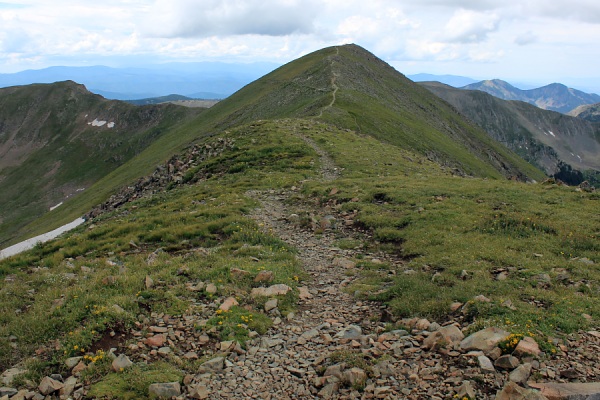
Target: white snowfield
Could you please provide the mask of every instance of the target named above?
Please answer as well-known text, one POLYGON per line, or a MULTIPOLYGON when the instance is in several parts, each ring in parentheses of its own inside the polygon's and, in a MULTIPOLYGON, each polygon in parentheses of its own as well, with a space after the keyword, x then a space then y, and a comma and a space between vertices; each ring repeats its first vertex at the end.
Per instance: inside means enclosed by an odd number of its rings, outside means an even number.
POLYGON ((63 233, 73 229, 86 221, 82 218, 78 218, 70 223, 62 226, 56 229, 46 233, 26 240, 4 249, 0 251, 0 260, 17 254, 22 252, 33 248, 36 244, 41 242, 43 243, 48 241, 57 237, 63 233))
POLYGON ((108 127, 106 128, 113 128, 115 125, 115 123, 111 121, 112 122, 110 122, 103 120, 94 119, 92 122, 88 122, 88 125, 99 127, 101 127, 105 125, 108 127))

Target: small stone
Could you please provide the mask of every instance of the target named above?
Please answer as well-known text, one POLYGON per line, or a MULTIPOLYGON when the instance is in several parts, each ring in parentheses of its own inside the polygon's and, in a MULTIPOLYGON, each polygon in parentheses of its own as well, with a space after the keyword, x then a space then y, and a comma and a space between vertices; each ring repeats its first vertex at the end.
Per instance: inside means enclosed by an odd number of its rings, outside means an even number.
POLYGON ((195 360, 199 358, 199 355, 195 352, 191 351, 184 354, 183 357, 184 358, 188 360, 195 360))
POLYGON ((362 330, 360 326, 354 325, 351 325, 340 332, 335 336, 344 339, 356 339, 361 337, 362 335, 362 330))
POLYGON ((361 386, 365 384, 367 379, 367 375, 365 371, 357 367, 353 367, 343 373, 343 381, 347 383, 352 387, 361 386))
POLYGON ((480 350, 486 352, 490 351, 509 335, 509 333, 501 329, 493 327, 490 327, 475 333, 462 340, 460 346, 463 351, 476 350, 480 350))
POLYGON ((314 297, 310 293, 307 287, 298 287, 299 294, 299 298, 302 300, 306 300, 311 298, 314 297))
POLYGON ((528 384, 533 388, 540 390, 541 394, 542 395, 549 399, 591 399, 589 400, 600 398, 600 382, 590 383, 537 383, 529 382, 528 384))
POLYGON ((459 399, 467 398, 471 399, 475 399, 476 397, 475 389, 473 387, 472 383, 469 381, 464 381, 462 385, 458 388, 457 393, 459 399))
POLYGON ((321 390, 318 394, 319 398, 327 399, 332 397, 333 396, 338 392, 339 388, 339 383, 337 382, 333 382, 335 383, 330 383, 325 386, 321 390))
POLYGON ((341 267, 347 269, 351 269, 356 267, 356 263, 353 261, 349 259, 345 258, 334 258, 333 263, 332 261, 333 266, 337 267, 341 267))
POLYGON ((278 300, 276 298, 268 300, 265 304, 264 307, 265 312, 268 312, 277 308, 278 304, 278 300))
POLYGON ((517 345, 513 353, 518 356, 531 355, 538 357, 541 351, 537 343, 534 338, 528 337, 524 337, 517 345))
POLYGON ((165 356, 166 355, 170 354, 172 351, 170 347, 166 346, 158 349, 158 354, 165 356))
POLYGON ((71 374, 75 376, 79 376, 80 373, 86 369, 87 369, 87 365, 82 361, 81 361, 71 370, 71 374))
POLYGON ((274 279, 274 273, 271 271, 267 270, 263 270, 258 273, 254 280, 254 282, 272 282, 274 279))
POLYGON ((423 331, 428 329, 431 323, 426 319, 422 319, 418 320, 415 326, 415 329, 423 331))
POLYGON ((502 355, 495 361, 494 365, 499 368, 506 370, 512 370, 520 365, 519 360, 515 357, 511 355, 502 355))
POLYGON ((5 397, 9 398, 15 396, 18 392, 18 390, 14 388, 4 387, 0 387, 0 397, 5 397))
POLYGON ((450 307, 451 312, 455 312, 460 309, 463 305, 464 304, 459 302, 455 302, 451 304, 450 307))
POLYGON ((207 387, 203 385, 196 385, 190 390, 189 395, 192 399, 203 400, 209 398, 210 394, 210 393, 207 387))
POLYGON ((120 354, 112 363, 112 367, 113 371, 118 372, 130 367, 134 364, 133 363, 125 354, 120 354))
POLYGON ((521 384, 526 383, 530 376, 532 367, 530 363, 527 363, 519 366, 509 374, 509 380, 516 383, 521 384))
POLYGON ((207 293, 212 294, 216 294, 217 292, 217 286, 212 283, 208 283, 205 289, 205 290, 207 293))
POLYGON ((65 365, 70 369, 74 368, 82 359, 82 357, 72 357, 65 360, 65 365))
POLYGON ((280 295, 286 295, 291 289, 290 287, 284 284, 277 284, 271 286, 267 288, 261 287, 257 288, 253 288, 251 292, 251 296, 254 297, 262 296, 269 297, 280 295))
POLYGON ((485 356, 481 355, 482 356, 478 356, 478 362, 480 367, 483 372, 487 372, 491 373, 496 371, 495 370, 494 366, 489 358, 485 356))
POLYGON ((228 311, 232 308, 231 307, 239 305, 238 301, 233 297, 229 297, 220 305, 219 309, 223 310, 224 311, 228 311))
POLYGON ((222 371, 224 368, 224 361, 225 361, 224 357, 216 357, 202 364, 199 369, 199 373, 205 373, 222 371))
POLYGON ((43 378, 38 387, 39 392, 43 395, 45 396, 55 392, 63 388, 64 387, 63 383, 62 383, 47 376, 43 378))
POLYGON ((251 272, 237 268, 231 268, 230 271, 231 274, 234 278, 239 279, 247 276, 251 274, 249 273, 251 272))
POLYGON ((144 343, 149 346, 154 347, 162 347, 166 341, 167 339, 165 335, 163 334, 159 334, 145 339, 144 343))
POLYGON ((181 395, 181 387, 179 382, 171 382, 167 383, 155 383, 150 385, 148 390, 151 397, 154 396, 162 398, 167 398, 169 399, 181 395))
POLYGON ((497 392, 495 400, 548 400, 545 396, 538 392, 534 390, 529 390, 521 387, 513 382, 508 382, 501 391, 497 392))
POLYGON ((73 376, 71 376, 64 382, 64 386, 60 391, 61 398, 66 398, 70 397, 73 392, 74 391, 77 384, 77 378, 73 376))

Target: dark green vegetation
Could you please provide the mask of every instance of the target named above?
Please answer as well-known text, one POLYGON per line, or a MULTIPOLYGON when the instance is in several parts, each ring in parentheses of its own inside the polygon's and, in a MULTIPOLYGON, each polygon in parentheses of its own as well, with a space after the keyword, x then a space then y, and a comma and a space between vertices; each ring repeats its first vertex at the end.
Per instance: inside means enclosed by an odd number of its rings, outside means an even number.
POLYGON ((517 88, 502 80, 495 79, 482 81, 464 86, 462 89, 483 91, 504 100, 516 100, 526 102, 536 106, 540 108, 559 112, 563 113, 567 113, 579 106, 586 104, 598 103, 600 100, 600 96, 596 94, 591 94, 570 88, 562 84, 556 83, 550 84, 543 87, 527 90, 522 90, 517 88))
MULTIPOLYGON (((170 183, 158 192, 101 215, 59 239, 0 262, 0 368, 9 367, 42 346, 46 351, 29 369, 34 372, 60 369, 64 358, 78 351, 91 352, 98 341, 112 330, 125 333, 139 317, 153 312, 180 315, 194 312, 193 305, 211 297, 207 291, 186 291, 186 284, 202 281, 216 283, 221 293, 235 295, 241 304, 228 313, 212 313, 205 326, 216 339, 245 341, 249 328, 264 333, 271 321, 257 311, 265 299, 250 297, 256 274, 263 269, 273 270, 276 282, 295 288, 304 277, 294 249, 259 226, 249 215, 258 205, 246 191, 299 188, 288 201, 305 212, 327 213, 357 212, 354 221, 355 238, 339 236, 339 247, 363 248, 367 252, 383 250, 404 262, 398 266, 358 260, 360 279, 350 290, 360 296, 384 301, 397 316, 426 316, 442 322, 449 317, 451 302, 467 302, 467 316, 476 326, 499 325, 515 333, 533 332, 539 338, 597 325, 600 314, 600 259, 598 195, 563 186, 525 183, 526 178, 542 180, 544 175, 463 118, 450 106, 357 46, 324 49, 284 66, 157 139, 138 155, 59 209, 30 226, 33 231, 71 220, 105 199, 119 187, 153 171, 156 165, 187 149, 192 142, 214 146, 223 137, 235 144, 221 153, 194 166, 181 184, 170 183), (342 174, 332 182, 322 180, 322 158, 306 141, 307 137, 331 157, 342 174), (232 267, 250 272, 244 277, 235 276, 232 267), (144 282, 148 275, 156 284, 148 289, 144 282), (490 302, 473 301, 477 295, 485 295, 490 302), (6 339, 13 334, 16 351, 6 339)), ((131 385, 104 373, 102 360, 89 373, 104 381, 94 388, 99 396, 134 396, 147 385, 140 377, 149 371, 132 370, 131 385)), ((292 310, 298 293, 294 290, 279 300, 282 312, 292 310)), ((170 367, 195 372, 196 364, 182 365, 169 358, 170 367)))
POLYGON ((550 176, 555 175, 568 184, 578 185, 584 179, 593 179, 600 169, 600 124, 542 109, 520 101, 505 101, 481 91, 462 90, 434 82, 427 82, 422 85, 452 105, 465 116, 486 130, 491 137, 508 147, 526 160, 542 169, 550 176), (578 174, 569 173, 570 168, 581 172, 578 174))
POLYGON ((0 89, 0 194, 0 246, 4 247, 14 238, 28 233, 22 230, 24 226, 44 214, 55 205, 81 193, 81 189, 87 189, 99 179, 137 155, 151 143, 181 121, 187 119, 198 111, 172 105, 137 107, 116 101, 108 101, 87 91, 83 86, 68 81, 54 84, 44 84, 0 89))

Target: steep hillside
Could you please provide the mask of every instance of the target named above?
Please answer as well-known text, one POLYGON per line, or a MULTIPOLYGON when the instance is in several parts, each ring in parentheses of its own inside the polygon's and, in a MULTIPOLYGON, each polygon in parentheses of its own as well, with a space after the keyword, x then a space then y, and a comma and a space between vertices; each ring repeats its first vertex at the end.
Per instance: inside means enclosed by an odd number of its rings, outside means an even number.
POLYGON ((596 103, 600 102, 600 96, 596 94, 589 94, 566 86, 558 83, 554 83, 543 87, 527 90, 523 90, 516 88, 504 81, 496 79, 478 82, 462 87, 462 89, 469 90, 477 90, 485 92, 504 100, 516 100, 523 101, 544 109, 567 113, 580 105, 596 103))
POLYGON ((596 122, 600 123, 600 102, 595 104, 583 105, 576 108, 568 113, 569 115, 584 119, 591 122, 596 122))
POLYGON ((108 101, 87 91, 84 86, 69 81, 53 84, 43 84, 0 89, 0 193, 0 245, 6 243, 17 230, 65 201, 87 189, 98 180, 136 155, 164 133, 173 125, 194 115, 197 111, 175 106, 157 106, 139 107, 116 101, 108 101))
MULTIPOLYGON (((550 176, 570 167, 581 171, 590 170, 600 171, 600 125, 554 112, 543 110, 531 105, 517 101, 506 101, 479 91, 464 91, 434 82, 422 83, 422 85, 451 104, 460 112, 483 128, 496 140, 504 144, 528 161, 544 170, 550 176)), ((574 181, 569 184, 578 184, 581 182, 574 181)))

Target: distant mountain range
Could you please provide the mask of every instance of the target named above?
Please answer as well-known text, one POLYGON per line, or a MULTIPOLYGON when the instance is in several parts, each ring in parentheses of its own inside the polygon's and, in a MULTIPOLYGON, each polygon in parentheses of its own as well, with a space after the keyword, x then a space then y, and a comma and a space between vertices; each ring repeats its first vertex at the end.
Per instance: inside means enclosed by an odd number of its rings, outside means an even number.
POLYGON ((555 83, 534 89, 526 90, 519 89, 502 80, 495 79, 493 80, 487 80, 467 85, 461 88, 468 90, 479 90, 490 94, 504 100, 517 100, 529 103, 543 109, 567 113, 581 105, 599 103, 600 101, 600 96, 596 94, 589 94, 575 89, 569 88, 563 84, 555 83))
POLYGON ((9 74, 0 74, 0 87, 24 85, 35 83, 51 83, 61 81, 72 80, 84 85, 92 92, 110 99, 129 100, 142 99, 170 95, 174 93, 195 99, 221 99, 230 95, 244 86, 276 68, 279 64, 269 63, 259 63, 237 64, 204 62, 202 63, 171 63, 159 65, 151 65, 146 68, 114 68, 103 66, 81 67, 53 67, 37 70, 30 70, 9 74))
POLYGON ((539 167, 549 175, 560 175, 561 179, 571 184, 578 184, 583 179, 580 172, 572 173, 573 169, 581 171, 600 171, 600 124, 552 111, 542 109, 524 102, 503 100, 482 91, 457 89, 437 82, 426 82, 421 84, 452 105, 461 113, 487 131, 490 136, 502 143, 531 163, 539 167))

